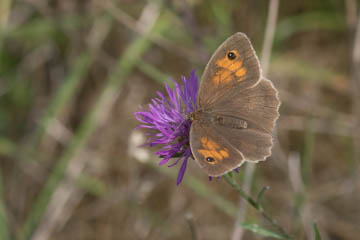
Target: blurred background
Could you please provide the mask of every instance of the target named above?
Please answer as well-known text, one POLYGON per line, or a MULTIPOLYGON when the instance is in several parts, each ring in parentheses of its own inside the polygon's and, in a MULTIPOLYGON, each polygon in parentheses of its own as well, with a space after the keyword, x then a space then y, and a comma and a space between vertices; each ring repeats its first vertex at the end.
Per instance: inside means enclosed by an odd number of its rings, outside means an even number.
POLYGON ((148 103, 171 77, 178 81, 182 75, 188 76, 194 68, 200 76, 212 53, 223 40, 238 31, 246 33, 250 38, 259 56, 261 56, 266 32, 270 27, 275 31, 266 75, 279 90, 282 103, 277 128, 277 138, 272 157, 256 165, 253 178, 246 173, 247 166, 242 167, 237 178, 240 184, 247 183, 254 197, 265 185, 270 187, 262 199, 265 210, 295 239, 313 239, 312 223, 316 222, 324 239, 360 239, 360 180, 359 176, 360 128, 360 76, 359 72, 360 50, 360 33, 357 29, 359 0, 303 0, 281 1, 274 5, 271 12, 278 19, 268 26, 269 5, 273 0, 206 1, 202 0, 160 0, 156 1, 136 0, 79 1, 73 0, 1 0, 0 5, 0 240, 91 239, 235 239, 266 239, 239 226, 236 222, 255 223, 267 229, 273 229, 257 212, 242 203, 237 192, 223 180, 210 181, 194 162, 190 161, 182 185, 176 186, 177 167, 157 166, 158 160, 153 153, 156 149, 137 148, 144 140, 143 131, 133 131, 138 124, 132 112, 139 110, 138 105, 148 103))

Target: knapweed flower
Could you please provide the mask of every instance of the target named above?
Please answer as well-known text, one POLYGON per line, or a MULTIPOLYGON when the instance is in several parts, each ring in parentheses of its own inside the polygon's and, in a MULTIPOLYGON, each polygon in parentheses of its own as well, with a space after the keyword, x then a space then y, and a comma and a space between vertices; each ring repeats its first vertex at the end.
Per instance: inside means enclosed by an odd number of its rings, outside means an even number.
POLYGON ((173 80, 175 86, 172 90, 166 82, 165 86, 168 96, 163 95, 161 92, 157 92, 158 97, 152 100, 147 109, 140 106, 141 112, 135 112, 136 119, 142 123, 138 128, 145 128, 153 130, 152 132, 147 134, 148 138, 147 143, 143 144, 151 147, 159 145, 162 148, 156 153, 162 160, 158 163, 161 165, 168 163, 170 159, 177 158, 174 162, 170 163, 169 167, 174 166, 181 163, 177 179, 177 185, 180 184, 184 176, 188 160, 192 155, 189 142, 189 135, 191 124, 191 122, 187 116, 197 109, 196 103, 198 88, 198 77, 193 70, 188 78, 182 76, 182 86, 173 80))

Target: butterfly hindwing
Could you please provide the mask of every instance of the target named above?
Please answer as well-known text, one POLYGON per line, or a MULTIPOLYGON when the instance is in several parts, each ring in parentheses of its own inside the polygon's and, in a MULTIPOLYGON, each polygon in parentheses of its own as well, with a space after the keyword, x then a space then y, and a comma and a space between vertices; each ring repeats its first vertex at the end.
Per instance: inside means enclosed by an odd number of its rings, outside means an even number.
POLYGON ((246 121, 248 124, 248 128, 269 134, 272 134, 275 124, 275 122, 279 116, 279 112, 278 111, 280 104, 277 92, 270 81, 266 79, 262 79, 259 83, 252 87, 242 91, 237 92, 229 91, 227 95, 217 101, 211 108, 210 112, 215 115, 234 117, 246 121))
POLYGON ((207 172, 209 176, 220 176, 233 169, 240 166, 243 162, 243 158, 242 153, 232 146, 228 142, 225 136, 220 135, 213 124, 196 121, 192 123, 190 134, 190 144, 192 153, 199 166, 207 172))

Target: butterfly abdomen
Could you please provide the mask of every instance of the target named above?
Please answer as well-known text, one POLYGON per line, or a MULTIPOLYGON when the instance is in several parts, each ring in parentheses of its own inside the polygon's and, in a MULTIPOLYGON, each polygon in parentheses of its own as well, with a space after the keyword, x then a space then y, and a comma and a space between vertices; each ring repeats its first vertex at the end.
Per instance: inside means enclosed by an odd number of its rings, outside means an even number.
POLYGON ((217 124, 225 127, 237 129, 243 129, 247 128, 247 122, 241 119, 225 116, 215 116, 215 124, 217 124))
POLYGON ((209 123, 235 129, 245 129, 248 127, 248 123, 244 120, 237 118, 236 118, 229 116, 222 116, 209 113, 205 111, 197 111, 193 116, 193 120, 198 120, 203 123, 209 123))

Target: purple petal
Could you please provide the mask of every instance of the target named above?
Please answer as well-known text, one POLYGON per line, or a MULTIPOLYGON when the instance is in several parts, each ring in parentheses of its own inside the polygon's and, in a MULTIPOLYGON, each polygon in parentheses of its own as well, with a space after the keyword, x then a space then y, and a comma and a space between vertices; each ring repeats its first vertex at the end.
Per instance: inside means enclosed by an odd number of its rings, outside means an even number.
POLYGON ((184 176, 186 170, 187 162, 188 158, 184 159, 184 160, 178 173, 177 181, 176 183, 178 186, 181 182, 184 176))
POLYGON ((160 145, 161 149, 155 154, 162 158, 158 165, 163 165, 168 162, 175 155, 181 156, 173 163, 168 166, 171 167, 182 161, 182 163, 178 173, 177 184, 180 184, 185 173, 188 159, 192 154, 189 144, 189 133, 191 125, 191 121, 187 119, 187 114, 197 110, 196 102, 198 87, 198 78, 193 70, 188 78, 184 77, 181 78, 182 86, 172 79, 175 88, 172 88, 165 82, 166 95, 158 91, 157 93, 157 97, 151 100, 146 109, 141 106, 139 106, 140 111, 134 113, 136 118, 141 124, 135 129, 142 128, 148 129, 152 133, 146 133, 147 138, 146 143, 142 145, 151 147, 160 145))

